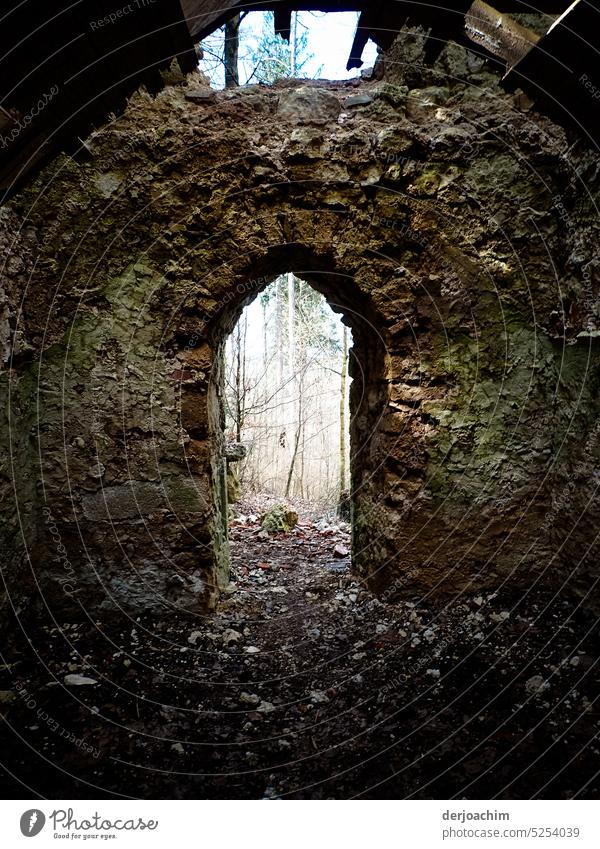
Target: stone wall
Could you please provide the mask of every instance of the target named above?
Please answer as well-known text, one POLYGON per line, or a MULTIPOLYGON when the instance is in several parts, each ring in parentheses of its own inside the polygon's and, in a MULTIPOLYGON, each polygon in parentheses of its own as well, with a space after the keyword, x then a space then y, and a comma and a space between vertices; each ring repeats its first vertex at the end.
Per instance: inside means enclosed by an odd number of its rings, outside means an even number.
POLYGON ((354 330, 352 464, 355 568, 373 590, 390 597, 543 582, 558 588, 564 583, 597 606, 595 530, 598 523, 598 288, 597 157, 533 111, 521 95, 504 95, 490 75, 458 48, 447 48, 436 69, 415 75, 388 61, 385 79, 360 84, 291 83, 215 94, 194 76, 153 99, 142 92, 133 98, 125 115, 87 140, 88 162, 59 159, 0 213, 3 262, 0 330, 4 360, 2 391, 6 396, 0 492, 4 508, 3 573, 11 604, 42 602, 54 610, 80 604, 92 617, 120 606, 133 613, 200 612, 211 606, 228 577, 223 505, 221 370, 224 338, 245 305, 277 275, 292 270, 324 294, 354 330))

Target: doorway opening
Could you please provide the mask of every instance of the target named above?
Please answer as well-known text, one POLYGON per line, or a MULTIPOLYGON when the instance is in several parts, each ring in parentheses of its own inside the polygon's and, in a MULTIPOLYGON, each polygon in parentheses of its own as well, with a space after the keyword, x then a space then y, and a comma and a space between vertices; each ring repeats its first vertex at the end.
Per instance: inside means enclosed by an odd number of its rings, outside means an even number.
POLYGON ((226 342, 223 376, 223 396, 228 530, 234 571, 257 536, 262 544, 274 538, 289 561, 289 545, 317 548, 338 572, 350 569, 351 529, 350 456, 350 416, 352 331, 341 315, 330 306, 324 296, 303 279, 291 272, 279 276, 244 308, 226 342))
MULTIPOLYGON (((377 304, 362 290, 354 276, 339 268, 329 253, 297 242, 280 246, 244 265, 243 273, 223 273, 221 296, 213 301, 192 336, 182 335, 186 383, 182 385, 181 423, 186 439, 186 462, 208 494, 206 511, 194 528, 193 549, 197 571, 205 574, 212 604, 235 584, 236 550, 241 544, 234 529, 244 526, 267 548, 295 540, 296 552, 309 552, 315 525, 327 538, 322 563, 344 561, 345 568, 376 592, 375 581, 382 582, 396 552, 395 533, 385 498, 390 469, 387 459, 397 434, 390 431, 388 409, 390 390, 386 327, 377 304), (236 397, 236 384, 246 395, 245 399, 236 397), (264 523, 270 508, 278 508, 264 523)), ((316 558, 307 557, 307 571, 316 558)))

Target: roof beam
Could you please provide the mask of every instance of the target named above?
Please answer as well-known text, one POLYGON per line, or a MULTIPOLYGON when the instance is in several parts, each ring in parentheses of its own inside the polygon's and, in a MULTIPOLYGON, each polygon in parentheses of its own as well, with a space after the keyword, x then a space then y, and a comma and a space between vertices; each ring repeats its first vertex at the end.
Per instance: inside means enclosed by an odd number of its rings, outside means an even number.
POLYGON ((562 123, 566 122, 586 131, 593 140, 600 141, 600 72, 597 59, 600 48, 600 9, 586 0, 576 0, 553 24, 548 31, 526 55, 511 65, 503 81, 506 88, 512 90, 519 87, 535 100, 537 108, 562 123))

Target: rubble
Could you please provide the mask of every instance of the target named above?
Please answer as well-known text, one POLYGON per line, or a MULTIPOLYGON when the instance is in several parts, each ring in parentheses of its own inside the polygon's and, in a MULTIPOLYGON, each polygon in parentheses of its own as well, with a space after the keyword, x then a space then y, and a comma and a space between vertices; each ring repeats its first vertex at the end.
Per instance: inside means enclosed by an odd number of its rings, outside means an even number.
MULTIPOLYGON (((331 534, 304 520, 292 533, 260 542, 252 525, 233 524, 230 532, 237 593, 224 597, 218 610, 204 622, 174 614, 169 619, 128 621, 114 631, 114 646, 104 642, 97 631, 68 623, 43 627, 36 640, 49 673, 41 674, 35 658, 7 658, 0 672, 2 711, 16 731, 54 762, 68 763, 74 776, 112 793, 145 796, 169 794, 174 758, 183 758, 194 779, 176 786, 183 798, 349 798, 359 794, 371 798, 493 798, 509 783, 513 794, 524 799, 538 793, 562 799, 585 785, 584 798, 598 794, 597 695, 600 684, 595 661, 595 619, 580 611, 574 614, 570 602, 541 595, 463 595, 453 603, 432 605, 420 597, 392 604, 361 589, 348 560, 342 573, 330 572, 331 534), (68 738, 67 730, 99 753, 85 758, 68 738), (62 737, 53 730, 56 721, 69 724, 62 737), (78 691, 74 702, 60 682, 78 691), (312 545, 294 546, 299 536, 312 545), (549 745, 549 734, 562 745, 549 745)), ((5 764, 37 790, 70 798, 77 793, 71 779, 33 764, 28 750, 21 756, 17 737, 2 750, 5 764)))

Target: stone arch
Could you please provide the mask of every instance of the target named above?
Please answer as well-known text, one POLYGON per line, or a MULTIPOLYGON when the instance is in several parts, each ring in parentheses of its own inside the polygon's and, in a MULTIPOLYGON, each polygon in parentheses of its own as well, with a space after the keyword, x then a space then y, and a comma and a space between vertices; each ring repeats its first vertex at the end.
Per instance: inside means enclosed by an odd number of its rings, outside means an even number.
MULTIPOLYGON (((540 118, 515 114, 511 100, 495 98, 484 140, 463 119, 477 108, 461 93, 442 107, 428 90, 407 95, 402 87, 383 83, 348 127, 340 118, 345 88, 320 86, 302 95, 327 106, 318 121, 288 109, 286 89, 216 94, 207 106, 188 100, 185 86, 170 89, 156 101, 139 94, 124 116, 90 140, 90 162, 57 161, 16 201, 1 221, 20 263, 7 271, 7 292, 27 291, 15 328, 9 404, 24 427, 10 434, 6 450, 22 478, 19 485, 29 523, 24 529, 23 569, 10 571, 13 594, 43 586, 44 599, 59 606, 76 601, 92 611, 123 606, 132 611, 204 610, 214 602, 218 577, 212 550, 215 518, 209 420, 193 422, 208 392, 216 334, 244 303, 238 286, 290 269, 303 270, 344 305, 342 281, 352 281, 352 298, 385 339, 385 409, 369 439, 370 462, 378 476, 371 497, 359 505, 357 533, 367 539, 376 569, 358 565, 369 586, 389 598, 540 581, 566 574, 579 559, 578 588, 588 593, 593 577, 594 459, 597 455, 598 363, 594 267, 581 245, 594 245, 594 206, 577 206, 577 182, 568 183, 562 131, 540 118), (531 136, 549 138, 542 163, 531 155, 531 136), (574 493, 567 487, 575 473, 579 484, 574 493), (323 272, 338 282, 328 289, 323 272)), ((17 515, 9 523, 6 550, 15 562, 17 515)))
MULTIPOLYGON (((223 410, 219 396, 222 382, 223 345, 244 307, 281 274, 292 271, 323 295, 334 310, 341 314, 353 333, 351 408, 351 477, 355 516, 378 500, 385 489, 383 482, 383 461, 371 447, 383 420, 389 399, 389 389, 386 378, 387 336, 384 318, 351 276, 341 269, 331 251, 331 241, 320 245, 295 243, 266 246, 261 252, 253 251, 239 269, 217 307, 208 316, 198 313, 198 326, 192 338, 175 331, 182 376, 180 402, 182 430, 190 437, 185 449, 191 473, 206 471, 206 456, 210 457, 210 477, 215 515, 212 521, 213 544, 208 552, 217 585, 228 579, 226 564, 225 543, 220 529, 224 523, 218 495, 222 470, 218 459, 223 456, 223 410)), ((357 521, 358 532, 354 541, 354 566, 367 579, 386 566, 373 557, 372 548, 376 540, 365 532, 364 523, 357 521)))

